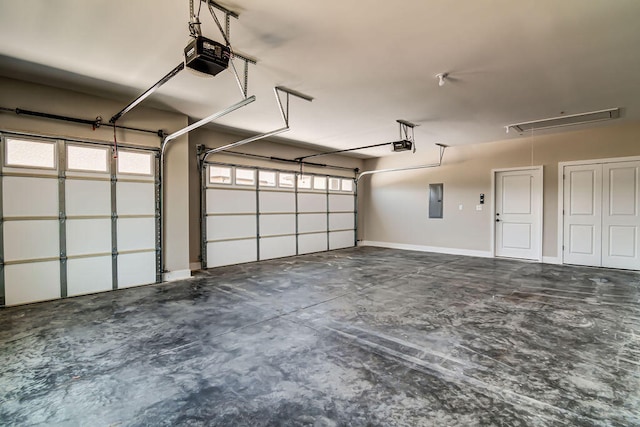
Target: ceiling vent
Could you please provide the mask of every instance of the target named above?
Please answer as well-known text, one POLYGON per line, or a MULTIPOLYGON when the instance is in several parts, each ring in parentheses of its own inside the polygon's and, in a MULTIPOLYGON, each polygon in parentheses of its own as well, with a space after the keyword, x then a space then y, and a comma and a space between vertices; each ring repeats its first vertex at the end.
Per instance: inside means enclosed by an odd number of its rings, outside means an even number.
POLYGON ((546 129, 583 124, 608 120, 615 119, 620 117, 620 108, 614 108, 612 109, 602 110, 578 114, 562 116, 539 120, 512 124, 505 126, 506 131, 508 134, 510 128, 522 133, 528 131, 546 129))

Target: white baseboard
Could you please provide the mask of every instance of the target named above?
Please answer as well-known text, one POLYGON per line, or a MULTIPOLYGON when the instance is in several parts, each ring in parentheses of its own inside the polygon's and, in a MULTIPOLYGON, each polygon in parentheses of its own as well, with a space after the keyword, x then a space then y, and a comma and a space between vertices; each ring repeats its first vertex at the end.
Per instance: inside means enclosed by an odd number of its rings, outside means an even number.
POLYGON ((560 257, 551 257, 543 256, 542 262, 548 264, 552 264, 561 265, 562 263, 560 259, 560 257))
POLYGON ((191 262, 189 266, 191 271, 200 270, 202 269, 202 266, 200 262, 191 262))
POLYGON ((163 281, 167 282, 172 281, 187 279, 193 277, 191 276, 191 272, 190 268, 185 270, 176 270, 168 272, 163 274, 163 281))
POLYGON ((463 249, 417 245, 395 243, 372 241, 359 241, 357 246, 369 246, 389 248, 396 249, 438 253, 456 255, 470 256, 488 258, 494 258, 490 251, 484 251, 463 249))

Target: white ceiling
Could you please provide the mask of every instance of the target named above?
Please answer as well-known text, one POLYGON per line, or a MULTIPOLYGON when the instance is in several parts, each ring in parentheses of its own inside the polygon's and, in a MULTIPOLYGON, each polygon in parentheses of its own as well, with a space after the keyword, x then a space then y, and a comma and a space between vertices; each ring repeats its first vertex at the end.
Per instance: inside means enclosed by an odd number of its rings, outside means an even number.
MULTIPOLYGON (((390 141, 398 138, 397 118, 418 123, 415 134, 418 148, 437 142, 457 145, 520 137, 513 133, 505 136, 505 124, 622 106, 624 120, 640 120, 640 0, 464 0, 452 1, 402 0, 398 1, 356 0, 293 1, 289 0, 236 0, 219 2, 240 14, 239 20, 231 19, 231 42, 235 50, 259 60, 249 68, 249 93, 257 95, 258 101, 217 121, 220 125, 260 132, 282 127, 272 88, 281 84, 315 97, 312 103, 292 98, 289 139, 334 148, 348 148, 390 141), (452 79, 439 88, 435 74, 448 71, 452 79)), ((121 97, 123 106, 181 62, 183 49, 188 41, 188 0, 55 0, 1 1, 0 7, 0 73, 86 91, 121 97)), ((207 80, 183 71, 149 100, 199 119, 241 100, 241 95, 230 70, 207 80)), ((223 41, 205 6, 200 14, 204 36, 223 41)), ((366 151, 368 155, 387 155, 386 148, 366 151)), ((98 112, 107 117, 114 112, 98 112)))

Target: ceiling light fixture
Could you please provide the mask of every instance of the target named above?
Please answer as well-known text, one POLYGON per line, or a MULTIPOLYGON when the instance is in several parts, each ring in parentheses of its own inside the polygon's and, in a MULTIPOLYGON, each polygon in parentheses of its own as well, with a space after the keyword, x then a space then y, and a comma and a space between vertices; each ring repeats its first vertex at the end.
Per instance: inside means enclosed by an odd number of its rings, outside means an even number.
POLYGON ((444 86, 445 82, 445 80, 448 76, 449 74, 445 72, 446 73, 439 73, 434 76, 439 79, 439 83, 438 83, 440 87, 444 86))
POLYGON ((570 115, 565 115, 539 120, 512 124, 504 126, 507 134, 511 128, 520 133, 532 130, 541 130, 562 127, 566 126, 586 124, 592 122, 596 122, 620 118, 620 107, 608 109, 588 112, 570 115))

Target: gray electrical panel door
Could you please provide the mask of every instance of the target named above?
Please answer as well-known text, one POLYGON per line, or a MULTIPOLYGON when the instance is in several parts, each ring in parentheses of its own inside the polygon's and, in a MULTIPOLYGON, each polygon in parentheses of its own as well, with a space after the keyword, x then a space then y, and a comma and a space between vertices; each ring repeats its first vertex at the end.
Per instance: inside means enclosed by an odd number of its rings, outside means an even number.
POLYGON ((429 218, 443 218, 443 186, 442 182, 437 184, 429 184, 429 218))

